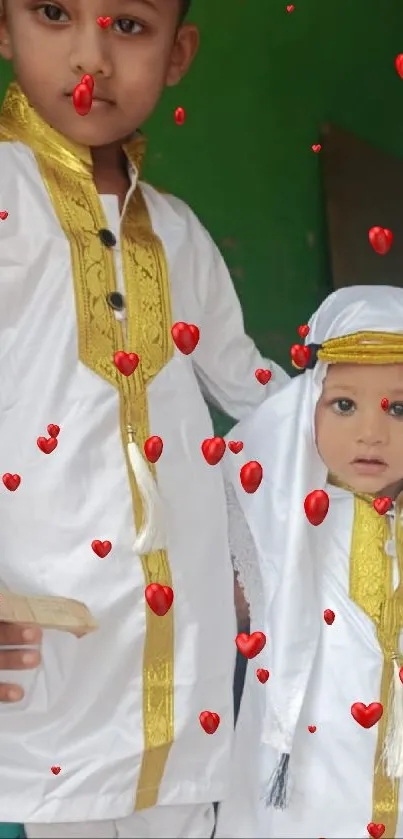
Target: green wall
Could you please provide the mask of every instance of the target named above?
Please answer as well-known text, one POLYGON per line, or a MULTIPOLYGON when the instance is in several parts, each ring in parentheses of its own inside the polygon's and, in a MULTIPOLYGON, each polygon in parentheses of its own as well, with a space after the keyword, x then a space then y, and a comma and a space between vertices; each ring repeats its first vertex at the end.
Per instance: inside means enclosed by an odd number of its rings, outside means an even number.
POLYGON ((328 120, 395 155, 403 158, 403 82, 394 70, 394 57, 403 50, 403 5, 401 0, 295 0, 295 12, 286 14, 286 0, 195 0, 195 15, 202 32, 202 48, 193 70, 180 89, 169 91, 149 127, 151 142, 148 177, 189 201, 218 241, 231 269, 243 305, 247 326, 264 352, 288 366, 289 345, 294 342, 297 324, 304 322, 331 287, 320 173, 320 156, 313 153, 310 146, 318 140, 320 128, 328 120), (178 104, 188 111, 188 122, 179 129, 171 115, 178 104))

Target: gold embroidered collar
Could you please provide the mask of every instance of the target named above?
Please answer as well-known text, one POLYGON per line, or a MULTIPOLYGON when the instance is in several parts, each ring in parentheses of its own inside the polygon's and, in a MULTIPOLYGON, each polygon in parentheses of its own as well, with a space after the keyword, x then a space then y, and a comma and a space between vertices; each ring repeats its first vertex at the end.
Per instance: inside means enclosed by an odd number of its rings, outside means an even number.
MULTIPOLYGON (((374 494, 362 493, 358 492, 348 485, 339 480, 336 476, 329 474, 328 479, 328 483, 329 485, 346 491, 352 494, 354 497, 366 502, 372 506, 374 501, 378 496, 374 494)), ((402 489, 394 500, 393 498, 393 507, 400 510, 403 508, 403 491, 402 489)))

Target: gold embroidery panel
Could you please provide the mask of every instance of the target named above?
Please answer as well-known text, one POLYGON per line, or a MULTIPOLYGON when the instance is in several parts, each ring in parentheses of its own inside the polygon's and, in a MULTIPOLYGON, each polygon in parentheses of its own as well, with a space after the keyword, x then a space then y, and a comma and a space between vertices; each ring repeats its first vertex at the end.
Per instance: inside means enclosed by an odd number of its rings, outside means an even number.
POLYGON ((384 839, 395 839, 399 810, 400 782, 387 777, 384 771, 382 756, 389 720, 389 693, 393 677, 393 656, 399 652, 400 633, 403 626, 402 592, 403 574, 403 545, 399 511, 396 514, 396 537, 400 579, 398 587, 394 592, 390 558, 385 555, 384 546, 390 535, 387 517, 379 516, 368 501, 355 497, 354 525, 351 548, 350 569, 350 597, 367 615, 375 624, 378 638, 384 657, 381 685, 380 701, 385 709, 378 726, 378 734, 374 768, 372 822, 385 824, 384 839))

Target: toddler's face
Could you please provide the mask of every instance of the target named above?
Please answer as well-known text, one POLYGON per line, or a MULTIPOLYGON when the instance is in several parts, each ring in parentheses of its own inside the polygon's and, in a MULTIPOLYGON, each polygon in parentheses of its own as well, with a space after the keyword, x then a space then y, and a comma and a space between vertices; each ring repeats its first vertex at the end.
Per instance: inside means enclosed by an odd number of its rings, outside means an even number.
POLYGON ((44 120, 59 132, 74 142, 91 147, 108 146, 131 135, 152 113, 165 85, 175 85, 185 73, 196 51, 198 42, 197 29, 189 25, 178 28, 180 0, 64 0, 46 3, 35 0, 0 0, 0 54, 13 62, 15 75, 29 101, 44 120), (71 95, 84 74, 91 74, 95 81, 93 106, 89 114, 83 117, 76 114, 71 95), (111 25, 103 30, 97 21, 100 17, 113 19, 111 25))
POLYGON ((315 419, 316 441, 319 453, 329 471, 341 481, 359 492, 395 496, 403 486, 403 364, 382 365, 335 364, 329 366, 320 400, 317 405, 315 419), (387 411, 382 408, 381 403, 384 398, 390 400, 387 411))

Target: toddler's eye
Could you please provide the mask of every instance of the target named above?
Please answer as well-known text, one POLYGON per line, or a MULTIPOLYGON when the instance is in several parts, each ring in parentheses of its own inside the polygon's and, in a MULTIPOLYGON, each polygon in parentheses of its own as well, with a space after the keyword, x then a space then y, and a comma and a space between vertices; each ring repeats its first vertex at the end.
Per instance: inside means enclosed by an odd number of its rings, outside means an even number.
POLYGON ((343 399, 338 399, 333 402, 332 405, 336 412, 340 414, 345 414, 349 413, 353 410, 354 406, 354 402, 349 399, 345 399, 341 398, 343 399))
POLYGON ((403 418, 403 403, 397 402, 389 406, 389 413, 393 416, 399 418, 403 418))

